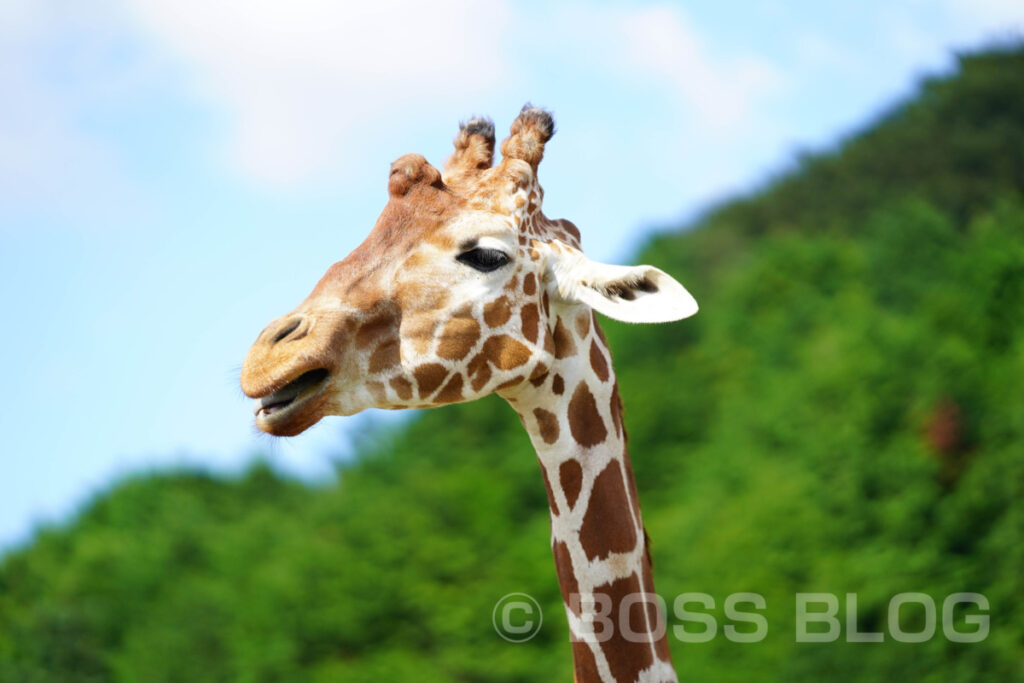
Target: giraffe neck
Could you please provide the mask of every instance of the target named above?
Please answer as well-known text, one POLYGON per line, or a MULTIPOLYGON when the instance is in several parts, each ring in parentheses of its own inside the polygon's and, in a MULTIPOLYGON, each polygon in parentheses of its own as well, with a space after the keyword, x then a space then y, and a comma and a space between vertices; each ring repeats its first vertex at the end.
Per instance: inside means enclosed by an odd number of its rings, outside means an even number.
POLYGON ((573 642, 575 679, 578 683, 667 682, 676 681, 664 632, 664 622, 655 605, 650 559, 621 416, 621 405, 607 345, 589 309, 571 318, 559 317, 553 333, 557 360, 548 373, 506 397, 517 411, 537 452, 549 497, 552 548, 573 642))

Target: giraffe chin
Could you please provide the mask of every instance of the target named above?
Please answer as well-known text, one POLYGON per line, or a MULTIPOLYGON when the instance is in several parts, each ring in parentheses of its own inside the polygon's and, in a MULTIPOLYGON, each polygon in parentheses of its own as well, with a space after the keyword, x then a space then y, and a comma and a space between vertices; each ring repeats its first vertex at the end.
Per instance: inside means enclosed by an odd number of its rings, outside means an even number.
POLYGON ((328 396, 326 390, 329 384, 330 375, 327 370, 320 369, 307 372, 280 389, 255 401, 255 424, 261 431, 276 436, 295 436, 312 426, 324 416, 324 409, 328 396))

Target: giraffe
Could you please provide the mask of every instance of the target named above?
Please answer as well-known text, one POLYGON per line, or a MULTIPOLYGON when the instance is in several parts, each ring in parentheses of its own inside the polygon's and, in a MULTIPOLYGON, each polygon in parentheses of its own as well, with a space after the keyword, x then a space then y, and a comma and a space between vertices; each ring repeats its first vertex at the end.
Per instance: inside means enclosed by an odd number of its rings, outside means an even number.
POLYGON ((674 279, 655 267, 605 265, 584 256, 578 229, 566 219, 550 220, 542 212, 543 193, 536 172, 555 125, 550 113, 526 104, 501 146, 502 161, 494 166, 495 136, 492 121, 479 117, 462 124, 442 173, 416 154, 402 156, 391 165, 386 206, 366 240, 343 260, 333 265, 294 311, 269 323, 249 350, 241 371, 243 393, 254 399, 257 428, 277 436, 297 435, 327 415, 351 415, 368 408, 426 408, 500 394, 517 413, 537 453, 549 501, 552 551, 570 628, 575 682, 677 681, 666 640, 664 618, 655 600, 649 552, 622 420, 622 407, 609 349, 594 312, 628 322, 669 322, 697 313, 695 299, 674 279))

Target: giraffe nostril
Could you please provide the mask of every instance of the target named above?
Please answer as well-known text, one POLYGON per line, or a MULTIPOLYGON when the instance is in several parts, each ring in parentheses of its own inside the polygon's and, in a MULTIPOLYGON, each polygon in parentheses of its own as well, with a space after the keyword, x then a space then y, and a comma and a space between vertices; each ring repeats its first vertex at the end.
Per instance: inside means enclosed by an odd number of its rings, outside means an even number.
MULTIPOLYGON (((277 331, 268 328, 268 336, 270 336, 269 345, 274 345, 292 335, 302 324, 304 320, 301 315, 296 317, 284 320, 279 323, 277 331)), ((304 335, 298 335, 294 338, 298 338, 304 335)))

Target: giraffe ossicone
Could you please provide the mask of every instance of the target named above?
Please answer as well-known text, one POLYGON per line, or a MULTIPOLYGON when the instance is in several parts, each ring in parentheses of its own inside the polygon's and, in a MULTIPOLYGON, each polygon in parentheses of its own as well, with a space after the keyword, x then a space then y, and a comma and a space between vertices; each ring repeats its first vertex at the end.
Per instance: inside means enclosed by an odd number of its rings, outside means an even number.
POLYGON ((573 638, 575 676, 578 682, 675 681, 660 611, 655 607, 648 550, 622 423, 621 406, 609 350, 593 311, 627 322, 668 322, 695 314, 698 306, 691 295, 671 276, 652 266, 613 266, 589 260, 582 251, 579 232, 572 222, 544 217, 537 170, 555 127, 548 112, 526 105, 500 147, 503 159, 494 166, 494 124, 478 117, 460 126, 454 152, 441 172, 415 153, 394 161, 387 184, 389 200, 366 240, 344 259, 332 266, 296 310, 270 323, 249 350, 240 375, 243 391, 255 400, 256 424, 262 430, 281 437, 300 433, 328 415, 351 415, 369 408, 426 408, 500 393, 518 413, 536 449, 550 503, 553 553, 573 638), (593 638, 594 620, 612 624, 611 631, 593 638))

